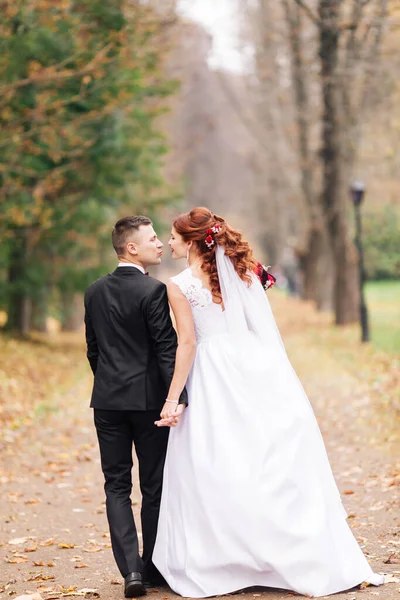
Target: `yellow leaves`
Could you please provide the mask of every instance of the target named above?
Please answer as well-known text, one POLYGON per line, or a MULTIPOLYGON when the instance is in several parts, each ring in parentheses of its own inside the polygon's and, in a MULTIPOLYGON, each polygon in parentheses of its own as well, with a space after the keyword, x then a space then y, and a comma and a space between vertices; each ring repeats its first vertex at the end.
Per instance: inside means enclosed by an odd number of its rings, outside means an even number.
POLYGON ((60 542, 58 545, 59 548, 62 549, 71 549, 75 548, 75 544, 71 543, 60 542))
POLYGON ((40 543, 41 546, 52 546, 55 542, 55 538, 50 538, 46 540, 45 541, 40 543))
POLYGON ((26 581, 43 581, 54 580, 56 576, 52 575, 45 575, 42 573, 38 573, 27 578, 26 581))
POLYGON ((28 73, 29 75, 36 74, 43 69, 43 66, 37 61, 33 60, 29 62, 28 67, 28 73))
POLYGON ((17 227, 21 226, 28 225, 29 221, 26 217, 26 215, 24 211, 21 207, 17 206, 12 206, 8 211, 8 218, 14 222, 17 227))
POLYGON ((11 109, 9 107, 4 107, 0 113, 0 116, 3 121, 9 121, 13 117, 13 113, 11 109))

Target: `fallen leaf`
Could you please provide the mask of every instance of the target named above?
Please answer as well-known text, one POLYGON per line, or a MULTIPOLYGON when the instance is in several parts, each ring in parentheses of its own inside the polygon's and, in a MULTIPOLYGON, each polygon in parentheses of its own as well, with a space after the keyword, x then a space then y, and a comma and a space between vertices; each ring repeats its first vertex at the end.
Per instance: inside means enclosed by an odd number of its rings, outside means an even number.
POLYGON ((386 564, 393 564, 400 563, 400 558, 395 554, 397 553, 392 553, 387 559, 383 561, 385 565, 386 564))
POLYGON ((44 575, 43 573, 39 573, 35 575, 33 575, 25 580, 26 581, 43 581, 54 580, 55 578, 55 576, 51 575, 44 575))
POLYGON ((37 550, 37 546, 31 546, 33 547, 28 547, 24 548, 24 552, 30 553, 31 552, 35 552, 37 550))
POLYGON ((385 574, 384 577, 384 583, 400 583, 400 578, 393 576, 395 575, 389 574, 385 574))
POLYGON ((24 563, 28 561, 27 557, 17 556, 15 556, 10 558, 6 557, 4 559, 7 563, 14 564, 20 564, 24 563))
POLYGON ((55 540, 55 538, 50 538, 45 541, 40 543, 41 546, 50 546, 54 544, 55 540))
POLYGON ((354 490, 346 490, 342 493, 345 495, 351 495, 355 493, 354 490))
POLYGON ((43 593, 48 593, 57 592, 55 591, 59 588, 58 587, 53 585, 54 586, 39 586, 37 589, 38 592, 43 593))
POLYGON ((8 541, 8 544, 13 545, 18 545, 26 543, 29 539, 28 537, 24 537, 20 538, 15 538, 11 540, 8 541))
POLYGON ((78 591, 86 598, 90 598, 92 597, 94 598, 98 598, 99 596, 98 590, 96 589, 84 588, 78 591))
POLYGON ((81 569, 79 568, 84 568, 88 567, 88 565, 84 563, 78 563, 74 565, 74 568, 79 569, 77 568, 81 569))
POLYGON ((62 549, 73 549, 75 546, 75 544, 71 543, 66 543, 62 542, 58 544, 58 547, 62 549))
POLYGON ((33 498, 25 500, 25 504, 30 505, 36 504, 39 503, 40 500, 37 498, 33 498))
POLYGON ((370 582, 365 581, 363 582, 359 585, 359 587, 360 589, 364 589, 370 586, 371 585, 370 582))

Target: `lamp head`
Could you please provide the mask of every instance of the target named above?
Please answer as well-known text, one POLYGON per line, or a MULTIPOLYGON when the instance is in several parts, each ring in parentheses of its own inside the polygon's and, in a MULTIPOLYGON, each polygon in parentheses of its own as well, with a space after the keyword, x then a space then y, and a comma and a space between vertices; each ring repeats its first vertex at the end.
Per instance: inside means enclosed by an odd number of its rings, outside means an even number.
POLYGON ((361 180, 353 180, 350 186, 350 189, 352 200, 355 206, 359 206, 362 203, 365 191, 365 183, 361 180))

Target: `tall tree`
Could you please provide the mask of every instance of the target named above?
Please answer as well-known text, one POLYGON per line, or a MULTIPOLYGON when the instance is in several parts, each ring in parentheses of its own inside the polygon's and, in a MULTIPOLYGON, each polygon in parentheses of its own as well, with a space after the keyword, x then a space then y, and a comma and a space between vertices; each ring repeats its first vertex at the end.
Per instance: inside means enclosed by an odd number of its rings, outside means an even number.
POLYGON ((81 206, 90 198, 93 211, 86 215, 86 232, 96 235, 97 214, 104 207, 117 208, 129 203, 134 193, 136 203, 145 198, 147 204, 154 199, 161 202, 163 192, 153 193, 163 183, 160 173, 161 159, 166 145, 155 127, 161 108, 160 101, 173 90, 173 84, 164 78, 160 69, 163 49, 162 34, 164 23, 151 9, 140 2, 87 0, 54 4, 48 0, 40 2, 21 0, 14 2, 5 2, 0 17, 0 44, 4 66, 0 73, 0 126, 0 228, 8 242, 8 327, 25 332, 29 324, 29 305, 40 286, 39 272, 29 260, 45 241, 47 231, 54 238, 65 236, 74 223, 74 213, 81 214, 81 206))

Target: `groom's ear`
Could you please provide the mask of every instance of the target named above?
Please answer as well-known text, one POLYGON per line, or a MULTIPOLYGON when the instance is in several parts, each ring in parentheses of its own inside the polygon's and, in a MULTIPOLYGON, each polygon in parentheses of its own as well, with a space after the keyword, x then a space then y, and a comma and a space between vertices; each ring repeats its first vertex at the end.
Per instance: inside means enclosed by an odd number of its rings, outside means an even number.
POLYGON ((127 246, 127 251, 132 255, 137 255, 138 252, 137 251, 136 244, 133 242, 128 242, 127 246))

